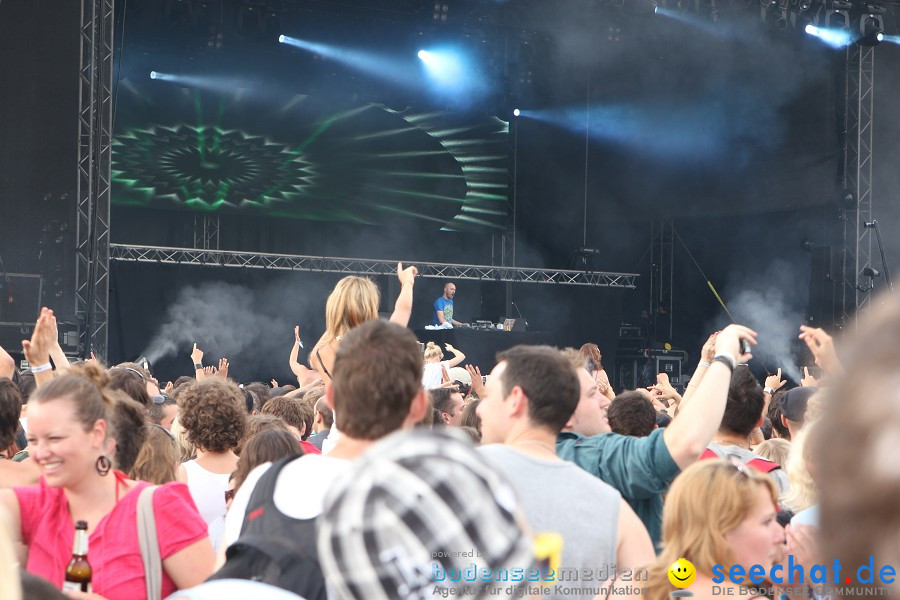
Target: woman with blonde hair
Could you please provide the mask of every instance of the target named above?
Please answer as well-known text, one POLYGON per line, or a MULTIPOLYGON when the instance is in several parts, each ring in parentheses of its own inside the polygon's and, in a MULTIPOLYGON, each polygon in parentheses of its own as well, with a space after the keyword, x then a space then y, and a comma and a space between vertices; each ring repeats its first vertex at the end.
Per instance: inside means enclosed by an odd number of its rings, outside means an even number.
POLYGON ((761 565, 767 574, 775 563, 780 562, 785 535, 776 518, 776 488, 773 480, 766 474, 718 458, 696 462, 683 471, 674 481, 667 496, 663 516, 663 550, 648 570, 647 597, 653 600, 665 600, 674 589, 668 577, 670 567, 681 558, 691 561, 696 572, 696 580, 688 587, 696 599, 709 599, 729 595, 751 598, 759 596, 728 579, 727 573, 732 565, 743 565, 745 574, 754 565, 761 565), (713 582, 713 568, 721 564, 726 579, 720 583, 713 582), (713 585, 719 588, 718 593, 713 593, 713 585))
POLYGON ((460 351, 447 342, 445 345, 446 350, 454 355, 452 359, 445 361, 442 360, 444 355, 440 347, 433 342, 428 342, 424 351, 423 386, 427 389, 432 389, 441 387, 443 382, 445 373, 465 360, 465 355, 460 351))
MULTIPOLYGON (((342 338, 355 327, 367 321, 377 319, 380 296, 378 289, 372 280, 364 277, 346 276, 339 281, 329 296, 326 303, 326 330, 310 353, 310 366, 321 376, 323 381, 330 381, 337 349, 342 338)), ((405 327, 408 323, 411 315, 414 283, 418 270, 413 265, 404 269, 398 262, 397 274, 401 287, 390 321, 405 327)))

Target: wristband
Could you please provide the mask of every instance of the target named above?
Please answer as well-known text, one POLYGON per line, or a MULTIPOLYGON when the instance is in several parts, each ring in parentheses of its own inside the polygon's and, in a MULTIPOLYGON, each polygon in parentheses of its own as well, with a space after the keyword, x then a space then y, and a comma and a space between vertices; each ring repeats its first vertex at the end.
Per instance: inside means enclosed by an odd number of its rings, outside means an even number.
POLYGON ((698 368, 701 367, 710 367, 710 363, 706 361, 700 361, 698 364, 698 368))
POLYGON ((40 365, 33 365, 29 368, 33 374, 42 373, 42 372, 51 371, 53 367, 50 362, 40 365))
POLYGON ((195 370, 201 370, 204 368, 202 364, 200 363, 195 363, 194 366, 195 370))
POLYGON ((773 388, 769 387, 765 387, 763 391, 765 392, 763 393, 770 395, 770 396, 774 395, 775 390, 773 388))
POLYGON ((729 367, 729 370, 733 372, 736 367, 736 359, 732 356, 728 354, 718 354, 712 358, 712 362, 720 362, 724 364, 729 367))

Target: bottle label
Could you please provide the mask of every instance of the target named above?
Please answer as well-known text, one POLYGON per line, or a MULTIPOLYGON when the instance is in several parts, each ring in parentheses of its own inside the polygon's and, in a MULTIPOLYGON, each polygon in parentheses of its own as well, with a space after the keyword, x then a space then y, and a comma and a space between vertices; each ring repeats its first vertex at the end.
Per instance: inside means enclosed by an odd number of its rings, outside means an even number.
POLYGON ((92 593, 92 586, 90 582, 82 584, 83 583, 76 582, 64 581, 62 589, 64 591, 80 591, 88 593, 92 593))

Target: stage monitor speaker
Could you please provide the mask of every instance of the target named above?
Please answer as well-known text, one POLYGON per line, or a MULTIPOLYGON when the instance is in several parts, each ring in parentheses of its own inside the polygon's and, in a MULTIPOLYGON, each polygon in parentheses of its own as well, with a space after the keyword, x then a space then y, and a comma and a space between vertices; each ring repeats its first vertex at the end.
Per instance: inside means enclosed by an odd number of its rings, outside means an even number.
POLYGON ((0 324, 13 324, 17 325, 23 323, 33 326, 40 312, 42 276, 37 274, 0 273, 0 324))

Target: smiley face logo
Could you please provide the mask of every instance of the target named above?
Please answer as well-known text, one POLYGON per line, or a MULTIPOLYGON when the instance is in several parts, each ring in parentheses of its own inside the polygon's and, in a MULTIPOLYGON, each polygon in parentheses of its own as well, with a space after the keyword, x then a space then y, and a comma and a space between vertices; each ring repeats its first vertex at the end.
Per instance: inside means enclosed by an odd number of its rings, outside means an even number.
POLYGON ((678 588, 685 588, 689 586, 695 581, 696 575, 696 570, 693 564, 684 558, 680 558, 669 567, 668 574, 668 578, 672 585, 678 588))

